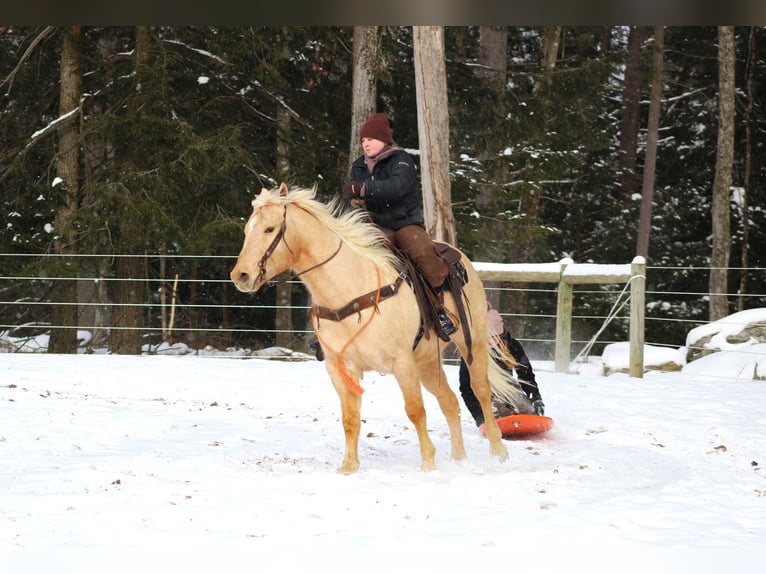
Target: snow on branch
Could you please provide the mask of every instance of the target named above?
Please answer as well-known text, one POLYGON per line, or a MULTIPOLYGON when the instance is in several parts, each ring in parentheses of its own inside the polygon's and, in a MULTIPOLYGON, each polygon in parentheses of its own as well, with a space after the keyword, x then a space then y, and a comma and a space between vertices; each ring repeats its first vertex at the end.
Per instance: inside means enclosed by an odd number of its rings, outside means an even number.
POLYGON ((28 142, 25 147, 28 148, 38 141, 40 139, 52 131, 66 124, 77 116, 80 111, 80 105, 69 112, 57 118, 41 129, 31 135, 28 142))

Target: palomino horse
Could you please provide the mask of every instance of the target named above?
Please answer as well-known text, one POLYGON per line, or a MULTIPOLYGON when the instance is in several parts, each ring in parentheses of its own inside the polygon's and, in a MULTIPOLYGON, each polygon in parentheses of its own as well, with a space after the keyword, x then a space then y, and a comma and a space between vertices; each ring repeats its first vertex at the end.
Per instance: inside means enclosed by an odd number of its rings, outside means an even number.
MULTIPOLYGON (((420 325, 420 312, 413 290, 400 277, 400 261, 386 245, 386 238, 377 227, 367 221, 366 214, 358 209, 340 215, 338 202, 326 205, 314 199, 315 191, 310 189, 289 191, 284 183, 278 190, 263 190, 252 203, 253 211, 246 224, 243 247, 230 277, 241 292, 254 292, 282 272, 290 269, 305 284, 313 300, 312 315, 313 327, 325 353, 327 370, 340 399, 345 440, 345 454, 338 472, 353 473, 359 469, 358 447, 362 388, 359 383, 364 371, 394 374, 403 394, 406 413, 416 430, 419 441, 423 470, 434 469, 435 448, 428 434, 421 384, 436 397, 449 426, 452 460, 463 460, 466 456, 460 421, 458 400, 448 383, 440 361, 444 344, 433 332, 412 350, 420 325), (351 314, 335 313, 344 308, 351 314)), ((467 358, 468 350, 461 330, 469 326, 472 334, 472 361, 469 367, 472 387, 484 413, 491 454, 505 461, 508 455, 492 411, 491 394, 518 404, 526 399, 514 381, 492 359, 493 347, 488 343, 487 304, 482 282, 468 259, 461 254, 468 278, 464 288, 470 325, 460 325, 452 337, 462 356, 467 358)), ((455 304, 453 297, 447 293, 445 304, 454 314, 455 304)))

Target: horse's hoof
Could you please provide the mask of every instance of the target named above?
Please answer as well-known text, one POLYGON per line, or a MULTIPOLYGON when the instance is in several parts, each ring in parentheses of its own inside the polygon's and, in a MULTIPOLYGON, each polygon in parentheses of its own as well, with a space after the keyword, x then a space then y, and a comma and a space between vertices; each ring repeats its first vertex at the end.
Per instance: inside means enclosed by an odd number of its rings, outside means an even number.
POLYGON ((345 463, 338 467, 337 471, 338 473, 347 475, 352 474, 358 471, 359 467, 359 461, 354 463, 345 463))
POLYGON ((490 454, 501 461, 506 461, 508 458, 508 453, 507 449, 505 445, 502 441, 498 441, 498 442, 490 445, 490 454))
POLYGON ((456 453, 452 454, 451 459, 456 462, 460 462, 466 460, 467 460, 467 454, 464 449, 461 453, 456 453))
POLYGON ((424 472, 428 472, 436 470, 436 466, 434 461, 423 461, 420 467, 420 470, 424 472))

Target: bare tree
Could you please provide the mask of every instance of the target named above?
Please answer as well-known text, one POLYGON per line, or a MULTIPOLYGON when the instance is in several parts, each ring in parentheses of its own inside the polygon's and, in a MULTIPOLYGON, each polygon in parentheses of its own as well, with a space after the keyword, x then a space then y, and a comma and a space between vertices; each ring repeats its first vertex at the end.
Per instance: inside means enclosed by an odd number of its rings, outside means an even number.
MULTIPOLYGON (((72 222, 79 208, 80 184, 80 123, 73 121, 62 124, 59 130, 57 174, 65 194, 64 202, 57 212, 54 226, 58 235, 53 247, 58 255, 74 254, 76 240, 72 222)), ((77 284, 72 276, 75 272, 75 262, 63 257, 59 260, 62 278, 55 282, 51 298, 54 304, 52 311, 52 328, 48 350, 51 353, 75 353, 77 349, 77 307, 74 303, 77 299, 77 284)), ((60 70, 59 118, 79 114, 82 92, 82 30, 80 26, 72 26, 64 30, 60 70)))
POLYGON ((359 129, 368 116, 376 111, 377 80, 381 64, 382 27, 376 26, 355 26, 353 33, 353 63, 351 131, 348 169, 359 153, 359 129))
MULTIPOLYGON (((507 53, 508 31, 507 27, 481 26, 480 31, 479 66, 476 67, 476 76, 488 86, 495 94, 493 105, 498 106, 496 117, 502 118, 504 114, 503 105, 507 79, 506 65, 507 61, 507 53)), ((493 211, 499 204, 499 197, 498 188, 506 182, 508 175, 507 162, 496 161, 498 141, 488 136, 483 142, 485 146, 479 154, 483 164, 487 166, 487 183, 479 186, 476 201, 477 207, 493 211)))
POLYGON ((719 47, 718 51, 719 73, 719 113, 716 164, 713 186, 712 209, 712 244, 711 267, 709 282, 710 301, 709 308, 709 321, 715 321, 729 314, 727 280, 731 246, 730 227, 730 192, 732 173, 734 138, 735 64, 734 26, 719 26, 718 31, 719 47))
MULTIPOLYGON (((142 342, 143 310, 145 283, 141 278, 147 275, 143 260, 130 254, 125 254, 115 259, 115 271, 117 280, 113 288, 113 299, 116 304, 113 314, 114 328, 110 334, 110 350, 117 354, 140 354, 142 342)), ((150 45, 150 29, 144 26, 136 26, 135 31, 134 65, 136 70, 135 81, 139 85, 144 75, 142 68, 148 62, 150 45)), ((130 249, 136 242, 126 240, 136 234, 132 228, 128 217, 121 217, 118 224, 121 249, 130 249)), ((127 170, 136 170, 135 159, 129 155, 123 159, 127 170)), ((135 104, 129 101, 128 114, 136 113, 135 104)))
MULTIPOLYGON (((276 143, 275 170, 278 181, 289 183, 291 171, 290 154, 290 149, 292 121, 290 112, 287 107, 277 100, 275 113, 276 143)), ((291 348, 293 327, 292 316, 292 296, 293 284, 286 280, 277 282, 276 287, 275 334, 275 342, 276 346, 291 348)), ((279 58, 284 60, 290 57, 289 44, 291 31, 289 27, 284 27, 280 36, 282 43, 279 58)), ((283 274, 284 279, 289 278, 289 271, 283 274)))
POLYGON ((663 82, 664 27, 659 25, 655 28, 653 52, 650 95, 650 103, 647 130, 647 137, 643 172, 642 191, 636 254, 648 258, 649 238, 650 239, 652 206, 655 182, 655 173, 658 141, 659 123, 663 82))
MULTIPOLYGON (((279 281, 276 286, 275 345, 283 347, 291 347, 292 320, 291 316, 292 294, 292 283, 285 281, 279 281)), ((280 182, 287 182, 290 174, 290 165, 288 147, 291 124, 291 117, 289 112, 284 106, 277 104, 276 115, 277 144, 276 163, 276 173, 280 182)))
MULTIPOLYGON (((507 236, 507 221, 494 217, 494 214, 503 210, 503 201, 502 186, 507 183, 509 175, 508 162, 498 160, 498 149, 502 148, 506 142, 499 142, 497 138, 487 137, 483 139, 483 149, 479 149, 479 156, 485 168, 487 181, 478 186, 476 198, 476 207, 493 215, 485 220, 484 225, 490 237, 497 238, 487 252, 490 257, 494 256, 498 261, 507 256, 509 251, 506 241, 498 240, 507 236)), ((481 26, 479 30, 479 59, 475 75, 495 93, 492 103, 496 111, 494 116, 501 119, 505 114, 505 94, 507 87, 507 62, 508 28, 504 26, 481 26)), ((492 289, 486 292, 491 305, 496 308, 501 308, 500 296, 503 291, 499 289, 492 289)), ((523 301, 518 301, 515 297, 513 303, 523 305, 523 301)))
POLYGON ((479 31, 479 65, 476 69, 476 76, 482 80, 497 93, 505 91, 507 78, 506 68, 507 54, 508 28, 504 26, 480 26, 479 31))
POLYGON ((546 71, 553 70, 556 66, 563 27, 561 26, 546 26, 544 30, 543 57, 543 64, 546 71))
POLYGON ((741 271, 737 307, 738 311, 744 310, 745 296, 747 292, 747 284, 749 257, 749 225, 750 221, 749 208, 749 201, 752 173, 753 121, 754 87, 754 77, 756 65, 756 54, 755 27, 751 27, 749 37, 748 56, 746 68, 746 80, 747 102, 745 113, 745 165, 743 177, 744 178, 741 202, 742 238, 741 257, 741 271))
POLYGON ((543 29, 542 48, 542 55, 541 59, 544 72, 543 77, 543 81, 535 85, 535 92, 545 86, 549 86, 551 81, 551 74, 555 69, 557 62, 563 26, 547 26, 543 29))
MULTIPOLYGON (((539 168, 528 165, 524 169, 520 179, 523 183, 517 188, 520 196, 519 211, 523 218, 523 223, 516 227, 517 233, 509 247, 511 261, 524 262, 531 260, 536 239, 541 229, 542 188, 532 180, 538 179, 531 173, 539 168), (524 172, 530 176, 526 182, 524 172)), ((543 108, 548 110, 552 105, 551 91, 555 88, 553 82, 561 46, 561 41, 563 30, 562 26, 548 26, 544 28, 540 48, 540 60, 542 67, 542 78, 534 87, 535 94, 539 97, 543 108)), ((522 317, 527 313, 528 295, 528 285, 524 283, 515 284, 511 297, 507 297, 507 307, 511 314, 522 317)), ((524 337, 525 327, 523 321, 519 321, 514 327, 514 336, 524 337)))
POLYGON ((413 26, 414 59, 418 116, 418 131, 421 160, 421 178, 423 190, 424 215, 427 230, 434 239, 456 243, 456 233, 454 215, 452 211, 449 165, 449 120, 447 94, 444 31, 442 26, 413 26))
POLYGON ((638 138, 640 123, 640 97, 645 75, 642 54, 642 48, 648 36, 649 27, 641 26, 631 26, 629 33, 622 96, 622 113, 620 125, 620 137, 619 144, 620 148, 619 162, 621 170, 621 180, 622 198, 630 199, 637 192, 638 182, 637 158, 638 138))

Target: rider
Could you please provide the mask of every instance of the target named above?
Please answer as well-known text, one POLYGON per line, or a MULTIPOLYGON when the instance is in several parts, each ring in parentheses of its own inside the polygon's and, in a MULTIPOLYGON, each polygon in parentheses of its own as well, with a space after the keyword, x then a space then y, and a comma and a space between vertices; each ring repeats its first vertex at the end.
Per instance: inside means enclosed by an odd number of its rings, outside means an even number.
MULTIPOLYGON (((533 413, 537 415, 543 415, 545 406, 540 393, 530 361, 520 343, 509 334, 500 315, 494 308, 489 308, 488 315, 491 342, 495 344, 504 344, 517 363, 516 370, 521 389, 525 392, 531 404, 533 413)), ((485 422, 481 407, 471 388, 469 371, 463 359, 461 358, 459 370, 459 387, 464 403, 478 426, 485 422)), ((516 406, 499 401, 493 397, 493 409, 497 418, 517 413, 521 410, 516 406)), ((498 362, 502 369, 511 370, 504 363, 498 362)))
MULTIPOLYGON (((373 113, 361 126, 359 136, 364 153, 352 163, 349 178, 344 188, 344 201, 349 208, 365 209, 373 222, 391 239, 392 243, 409 256, 428 281, 438 300, 437 314, 441 331, 440 337, 447 341, 457 329, 443 307, 443 288, 449 271, 447 265, 437 253, 433 241, 426 232, 414 160, 408 152, 395 144, 388 116, 384 113, 373 113)), ((325 357, 318 341, 313 341, 308 345, 315 350, 318 361, 325 357)))
MULTIPOLYGON (((448 266, 437 253, 433 241, 426 231, 415 165, 409 153, 395 144, 388 116, 384 113, 373 113, 361 126, 359 136, 364 153, 352 163, 349 179, 344 190, 344 199, 352 207, 366 209, 372 221, 385 231, 391 230, 393 234, 393 243, 411 258, 431 286, 439 301, 443 304, 443 286, 448 273, 448 266)), ((447 340, 457 329, 440 304, 437 312, 441 329, 447 340)))

